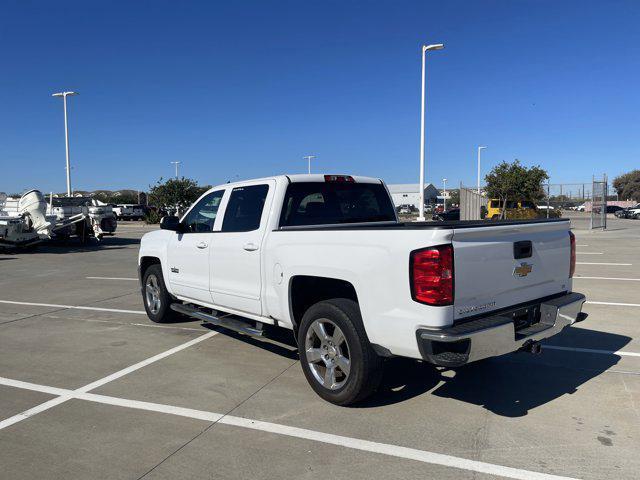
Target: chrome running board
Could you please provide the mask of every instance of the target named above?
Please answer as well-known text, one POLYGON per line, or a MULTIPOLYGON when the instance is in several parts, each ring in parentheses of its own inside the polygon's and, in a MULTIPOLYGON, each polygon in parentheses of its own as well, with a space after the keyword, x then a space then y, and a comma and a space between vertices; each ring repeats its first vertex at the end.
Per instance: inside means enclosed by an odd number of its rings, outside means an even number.
POLYGON ((207 323, 237 332, 252 336, 263 336, 262 324, 258 323, 254 328, 248 321, 231 315, 222 317, 207 313, 192 305, 176 303, 172 303, 170 306, 171 309, 177 312, 203 321, 207 323))

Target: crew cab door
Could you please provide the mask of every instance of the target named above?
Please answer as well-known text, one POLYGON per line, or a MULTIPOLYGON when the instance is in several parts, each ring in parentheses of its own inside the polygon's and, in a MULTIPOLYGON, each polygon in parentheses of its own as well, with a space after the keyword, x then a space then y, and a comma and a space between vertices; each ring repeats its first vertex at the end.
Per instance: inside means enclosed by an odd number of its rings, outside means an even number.
POLYGON ((261 252, 263 239, 275 188, 275 181, 271 180, 230 188, 229 195, 220 231, 214 234, 211 254, 211 298, 215 305, 258 315, 262 313, 261 302, 261 252))
POLYGON ((171 239, 167 254, 169 280, 173 294, 209 303, 211 300, 209 288, 209 259, 214 227, 216 226, 217 211, 226 190, 219 190, 210 193, 201 198, 191 209, 183 219, 185 233, 175 233, 171 239))

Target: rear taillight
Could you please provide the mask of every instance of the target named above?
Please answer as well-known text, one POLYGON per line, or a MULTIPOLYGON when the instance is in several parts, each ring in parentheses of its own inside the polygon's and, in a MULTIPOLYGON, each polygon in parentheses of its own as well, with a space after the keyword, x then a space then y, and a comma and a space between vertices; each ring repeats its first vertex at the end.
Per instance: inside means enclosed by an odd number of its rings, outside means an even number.
POLYGON ((572 278, 574 276, 576 263, 576 245, 575 236, 570 230, 569 234, 570 240, 570 265, 569 278, 572 278))
POLYGON ((410 258, 410 271, 411 291, 413 300, 430 305, 441 306, 452 304, 454 295, 454 280, 453 249, 452 245, 448 244, 412 251, 410 258))

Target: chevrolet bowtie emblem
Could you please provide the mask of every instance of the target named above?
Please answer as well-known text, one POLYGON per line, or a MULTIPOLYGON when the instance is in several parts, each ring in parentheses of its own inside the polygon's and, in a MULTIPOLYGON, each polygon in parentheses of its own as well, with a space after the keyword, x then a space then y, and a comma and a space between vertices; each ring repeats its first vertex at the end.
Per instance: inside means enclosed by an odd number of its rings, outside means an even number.
POLYGON ((513 271, 513 275, 517 277, 524 277, 531 273, 533 265, 523 262, 524 263, 520 263, 520 265, 515 267, 513 271))

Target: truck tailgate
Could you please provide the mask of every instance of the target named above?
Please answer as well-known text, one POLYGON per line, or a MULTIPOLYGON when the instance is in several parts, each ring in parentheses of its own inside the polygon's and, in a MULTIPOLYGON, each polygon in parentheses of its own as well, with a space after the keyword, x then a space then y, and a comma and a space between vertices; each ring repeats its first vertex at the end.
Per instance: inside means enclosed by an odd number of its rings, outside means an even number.
POLYGON ((478 228, 462 228, 454 229, 453 237, 455 284, 454 307, 454 320, 460 319, 516 305, 571 290, 571 282, 569 278, 570 256, 569 221, 558 222, 505 225, 496 224, 478 228))

